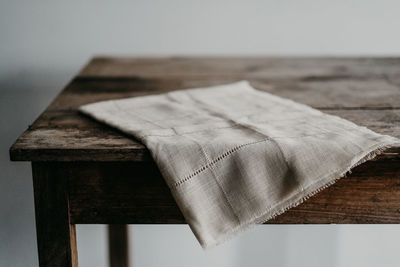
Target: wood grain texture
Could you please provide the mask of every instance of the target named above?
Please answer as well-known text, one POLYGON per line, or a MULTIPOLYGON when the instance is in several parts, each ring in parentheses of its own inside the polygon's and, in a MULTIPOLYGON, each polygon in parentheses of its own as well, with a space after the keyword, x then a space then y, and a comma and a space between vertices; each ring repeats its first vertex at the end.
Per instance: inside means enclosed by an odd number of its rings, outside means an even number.
POLYGON ((100 57, 92 59, 87 66, 79 73, 78 77, 135 77, 146 78, 175 77, 179 78, 184 77, 198 77, 200 76, 214 78, 229 77, 240 75, 247 78, 260 78, 301 79, 306 80, 321 79, 321 77, 326 80, 350 77, 357 77, 362 78, 381 75, 398 76, 400 73, 398 67, 400 63, 400 58, 331 58, 280 57, 186 57, 152 58, 128 58, 106 57, 100 57))
MULTIPOLYGON (((148 151, 142 144, 131 137, 80 114, 75 110, 67 110, 63 111, 47 111, 39 118, 31 128, 22 135, 12 149, 12 160, 59 161, 152 161, 151 157, 148 151)), ((324 110, 324 112, 344 118, 354 122, 359 125, 367 127, 379 133, 400 137, 400 110, 335 110, 324 110)), ((397 148, 390 150, 391 155, 398 156, 400 151, 397 148)))
MULTIPOLYGON (((172 197, 170 192, 161 175, 151 163, 136 163, 132 162, 108 163, 93 162, 71 163, 66 162, 61 166, 69 180, 70 215, 72 223, 85 223, 142 224, 153 223, 158 224, 185 223, 184 218, 172 197)), ((348 177, 340 179, 337 183, 312 197, 301 205, 292 209, 268 222, 276 224, 317 223, 400 223, 400 163, 400 159, 388 159, 384 161, 371 161, 356 167, 348 177)))
MULTIPOLYGON (((214 85, 246 79, 256 88, 309 105, 324 112, 342 117, 380 133, 400 137, 400 59, 394 58, 255 58, 146 58, 95 58, 66 87, 43 113, 21 136, 10 149, 11 160, 32 161, 152 161, 148 151, 134 139, 78 113, 77 108, 81 105, 98 101, 162 93, 181 89, 214 85)), ((400 149, 393 149, 389 155, 399 156, 400 149)))
POLYGON ((39 267, 78 267, 78 259, 76 241, 75 225, 70 224, 69 206, 67 178, 62 173, 61 166, 56 163, 49 164, 34 162, 32 164, 35 205, 35 210, 38 250, 39 256, 39 267))
POLYGON ((74 163, 64 162, 63 167, 66 176, 69 177, 70 210, 71 220, 73 224, 84 223, 107 223, 111 224, 140 223, 146 224, 151 223, 183 223, 184 219, 171 194, 169 189, 154 163, 120 162, 78 162, 74 163))

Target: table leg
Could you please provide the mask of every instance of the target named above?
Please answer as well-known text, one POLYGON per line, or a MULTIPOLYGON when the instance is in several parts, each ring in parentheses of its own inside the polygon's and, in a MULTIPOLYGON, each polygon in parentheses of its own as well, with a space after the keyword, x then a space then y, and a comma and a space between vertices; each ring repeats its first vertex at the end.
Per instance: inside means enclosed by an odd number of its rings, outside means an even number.
POLYGON ((127 267, 129 266, 128 231, 128 226, 124 224, 112 224, 108 226, 109 248, 109 263, 111 267, 127 267))
POLYGON ((69 211, 67 178, 62 173, 63 169, 56 163, 52 162, 48 163, 44 162, 33 162, 32 167, 35 204, 37 239, 39 258, 39 267, 78 267, 78 262, 76 242, 75 225, 70 224, 69 211))

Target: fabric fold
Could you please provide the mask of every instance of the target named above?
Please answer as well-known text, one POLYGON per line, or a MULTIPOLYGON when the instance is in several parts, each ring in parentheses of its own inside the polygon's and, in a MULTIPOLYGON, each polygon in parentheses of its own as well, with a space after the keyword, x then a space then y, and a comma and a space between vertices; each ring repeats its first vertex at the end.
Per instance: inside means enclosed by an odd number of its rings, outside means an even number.
POLYGON ((264 222, 299 204, 312 195, 327 187, 343 176, 355 166, 373 157, 387 147, 400 146, 400 139, 379 134, 341 118, 323 113, 305 105, 264 92, 253 89, 247 81, 211 87, 175 91, 164 94, 105 101, 80 106, 79 111, 135 137, 145 144, 159 168, 187 222, 198 240, 204 248, 220 243, 235 233, 255 224, 264 222))

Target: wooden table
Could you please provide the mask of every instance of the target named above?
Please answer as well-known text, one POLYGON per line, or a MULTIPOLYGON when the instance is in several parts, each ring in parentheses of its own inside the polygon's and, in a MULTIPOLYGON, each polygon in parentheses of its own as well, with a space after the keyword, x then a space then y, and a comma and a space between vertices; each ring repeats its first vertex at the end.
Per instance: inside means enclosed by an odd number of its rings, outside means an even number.
MULTIPOLYGON (((110 246, 112 266, 124 266, 127 261, 125 224, 186 223, 145 147, 134 139, 78 113, 77 107, 84 104, 103 100, 162 93, 172 90, 220 84, 246 79, 256 88, 306 104, 330 114, 337 115, 369 128, 379 133, 400 137, 400 59, 395 58, 190 58, 173 57, 169 58, 95 58, 75 77, 40 116, 17 140, 10 150, 11 161, 32 161, 38 246, 40 266, 77 266, 77 257, 75 235, 75 224, 110 224, 110 246)), ((400 223, 400 149, 390 149, 374 160, 357 167, 351 175, 268 223, 400 223)))

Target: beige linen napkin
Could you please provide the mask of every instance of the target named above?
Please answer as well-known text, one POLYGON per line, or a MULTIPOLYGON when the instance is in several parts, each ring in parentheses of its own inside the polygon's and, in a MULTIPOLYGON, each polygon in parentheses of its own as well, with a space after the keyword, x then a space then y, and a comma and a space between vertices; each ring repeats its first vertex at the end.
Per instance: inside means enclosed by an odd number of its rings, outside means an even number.
POLYGON ((80 111, 90 116, 137 138, 149 149, 185 218, 201 245, 207 247, 218 243, 251 225, 264 222, 299 204, 310 196, 332 184, 353 167, 373 157, 383 149, 393 145, 400 145, 400 140, 392 137, 378 134, 366 128, 335 116, 328 115, 304 105, 253 89, 246 80, 231 84, 204 88, 176 91, 165 94, 99 102, 80 107, 80 111))

